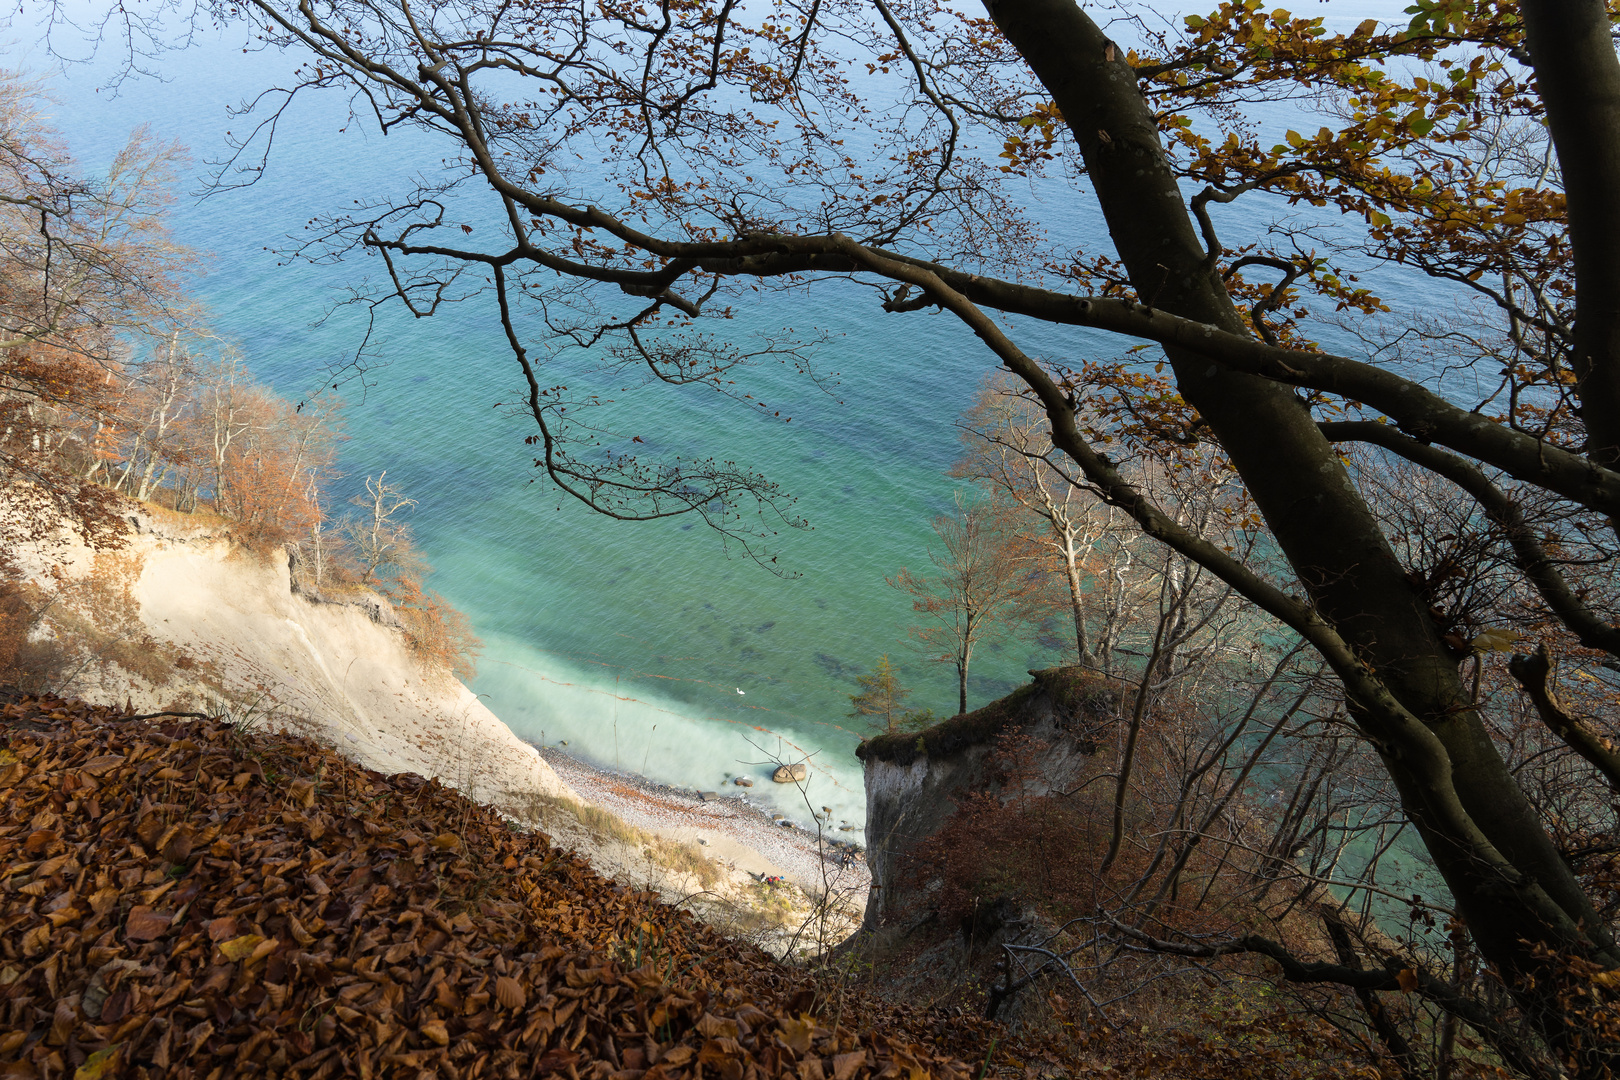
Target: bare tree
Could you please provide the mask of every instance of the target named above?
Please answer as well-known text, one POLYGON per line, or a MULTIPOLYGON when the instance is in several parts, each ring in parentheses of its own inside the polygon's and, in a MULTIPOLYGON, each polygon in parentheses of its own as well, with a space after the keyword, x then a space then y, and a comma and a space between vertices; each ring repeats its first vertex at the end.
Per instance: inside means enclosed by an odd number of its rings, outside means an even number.
POLYGON ((365 491, 349 500, 363 512, 349 520, 345 532, 360 567, 360 581, 369 582, 381 567, 399 563, 409 557, 411 551, 409 526, 397 518, 417 504, 416 500, 404 496, 399 488, 386 483, 386 469, 375 478, 368 476, 365 481, 365 491))
POLYGON ((957 494, 954 513, 936 517, 933 525, 940 547, 930 547, 929 556, 939 574, 923 578, 904 568, 887 583, 912 597, 914 611, 924 617, 910 632, 918 645, 936 661, 953 664, 957 675, 960 714, 967 712, 967 684, 970 665, 976 649, 984 643, 1006 639, 1024 623, 1044 584, 1041 572, 1022 556, 1017 539, 1010 530, 1005 509, 987 501, 974 501, 957 494))
POLYGON ((89 481, 121 458, 119 448, 127 427, 113 412, 127 397, 119 376, 124 340, 165 331, 175 318, 184 252, 168 237, 162 218, 180 151, 139 129, 102 176, 83 173, 42 117, 43 95, 40 86, 13 72, 0 72, 0 478, 30 482, 99 542, 117 542, 107 490, 89 481))
POLYGON ((0 351, 45 344, 103 365, 113 364, 119 334, 163 334, 179 314, 178 277, 189 254, 170 239, 163 216, 170 199, 176 168, 186 157, 179 145, 158 141, 146 127, 137 129, 101 177, 83 175, 57 136, 41 119, 42 89, 13 72, 0 72, 0 259, 8 269, 0 293, 0 351))
POLYGON ((1128 540, 1141 534, 1117 507, 1108 506, 1073 481, 1052 442, 1045 412, 1023 386, 1000 374, 992 378, 960 422, 965 453, 951 475, 981 483, 997 497, 1019 505, 1037 524, 1020 534, 1058 569, 1065 582, 1077 656, 1081 664, 1109 673, 1125 613, 1126 581, 1135 554, 1128 540))
POLYGON ((129 371, 126 381, 132 385, 129 398, 120 411, 130 418, 130 437, 124 451, 126 465, 115 486, 144 501, 167 479, 171 470, 188 459, 194 451, 185 435, 195 428, 187 422, 197 403, 200 376, 189 349, 180 343, 181 331, 175 328, 153 356, 129 371))

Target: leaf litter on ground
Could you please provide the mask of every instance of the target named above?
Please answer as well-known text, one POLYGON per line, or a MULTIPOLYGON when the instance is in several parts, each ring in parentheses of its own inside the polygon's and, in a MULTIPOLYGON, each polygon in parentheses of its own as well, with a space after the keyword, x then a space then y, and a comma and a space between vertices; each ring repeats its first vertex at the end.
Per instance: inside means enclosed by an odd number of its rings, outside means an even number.
POLYGON ((923 1011, 853 995, 833 1009, 816 998, 807 974, 716 932, 646 891, 602 879, 582 859, 432 780, 367 771, 315 742, 284 734, 237 730, 218 720, 165 723, 127 718, 119 710, 53 698, 17 697, 0 708, 0 1027, 0 1077, 89 1080, 115 1076, 215 1080, 225 1077, 559 1077, 574 1080, 968 1080, 974 1071, 946 1048, 969 1054, 984 1024, 968 1018, 943 1026, 923 1011))

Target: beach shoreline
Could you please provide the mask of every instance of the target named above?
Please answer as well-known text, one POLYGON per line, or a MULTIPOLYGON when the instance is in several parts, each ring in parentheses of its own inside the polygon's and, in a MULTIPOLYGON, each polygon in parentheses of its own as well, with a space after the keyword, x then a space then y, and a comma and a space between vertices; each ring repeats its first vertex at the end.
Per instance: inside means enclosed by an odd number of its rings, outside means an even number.
POLYGON ((584 799, 612 813, 629 824, 668 839, 697 844, 704 855, 757 880, 783 877, 812 896, 832 891, 864 908, 871 877, 864 858, 864 833, 841 833, 827 825, 822 832, 774 820, 771 812, 753 804, 744 788, 702 795, 699 791, 659 783, 639 774, 610 770, 581 760, 554 746, 532 745, 562 781, 584 799))

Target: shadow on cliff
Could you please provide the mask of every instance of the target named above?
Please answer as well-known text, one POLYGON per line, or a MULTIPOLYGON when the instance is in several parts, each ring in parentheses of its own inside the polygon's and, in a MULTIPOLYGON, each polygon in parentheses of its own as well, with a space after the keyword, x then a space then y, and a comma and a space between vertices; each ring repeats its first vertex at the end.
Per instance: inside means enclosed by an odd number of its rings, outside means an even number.
POLYGON ((892 992, 983 1009, 1005 944, 1043 936, 1067 917, 1095 908, 1099 883, 1096 868, 1108 841, 1111 785, 1093 782, 1112 777, 1097 753, 1100 742, 1111 738, 1121 697, 1119 687, 1078 667, 1032 671, 1032 682, 980 710, 954 717, 925 731, 881 736, 864 742, 857 752, 864 761, 868 804, 867 845, 873 884, 862 933, 845 945, 892 992))

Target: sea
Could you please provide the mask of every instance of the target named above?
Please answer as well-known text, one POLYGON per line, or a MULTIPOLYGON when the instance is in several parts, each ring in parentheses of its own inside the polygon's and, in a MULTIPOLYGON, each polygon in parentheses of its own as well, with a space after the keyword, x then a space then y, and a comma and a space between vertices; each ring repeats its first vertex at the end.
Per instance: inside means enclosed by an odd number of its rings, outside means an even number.
MULTIPOLYGON (((731 458, 778 483, 808 527, 779 527, 763 563, 692 518, 633 523, 605 519, 549 486, 533 465, 532 428, 510 412, 522 381, 486 298, 448 306, 427 320, 347 302, 383 271, 375 258, 313 263, 291 255, 316 217, 407 189, 415 177, 436 175, 454 148, 415 131, 380 134, 360 103, 333 91, 298 97, 281 118, 265 169, 253 184, 202 196, 205 176, 254 123, 235 110, 289 77, 301 58, 255 48, 240 26, 194 28, 189 45, 140 59, 131 73, 113 27, 96 48, 85 39, 103 8, 69 5, 47 48, 40 7, 26 1, 10 23, 5 65, 44 79, 53 123, 88 170, 103 167, 138 124, 191 151, 170 219, 175 237, 198 252, 191 287, 213 332, 238 347, 255 375, 292 400, 337 383, 346 425, 335 507, 381 472, 417 501, 409 522, 433 570, 429 585, 468 616, 484 647, 472 688, 520 737, 557 747, 593 764, 703 791, 751 777, 751 799, 802 821, 827 806, 837 826, 864 823, 863 775, 853 750, 873 726, 849 715, 858 677, 887 655, 912 693, 909 705, 955 712, 955 672, 913 645, 911 600, 886 583, 902 568, 927 572, 934 516, 950 509, 960 485, 946 474, 959 452, 957 421, 996 365, 984 346, 946 315, 885 315, 871 290, 831 281, 789 296, 768 293, 722 328, 741 343, 788 335, 817 339, 814 382, 785 365, 764 362, 745 378, 766 409, 699 389, 641 388, 613 418, 617 434, 639 436, 652 454, 731 458), (810 761, 807 789, 768 782, 777 761, 810 761), (365 341, 364 376, 348 367, 365 341)), ((971 666, 970 708, 989 703, 1063 657, 1038 640, 985 646, 971 666)), ((1019 194, 1051 233, 1082 249, 1109 251, 1107 234, 1083 192, 1048 183, 1019 194)), ((1025 327, 1044 352, 1071 360, 1120 357, 1129 343, 1084 331, 1052 333, 1025 327)), ((1299 6, 1346 28, 1366 18, 1400 19, 1401 4, 1334 0, 1299 6)), ((1288 209, 1267 205, 1228 214, 1225 224, 1252 232, 1288 209)), ((1286 105, 1261 119, 1266 127, 1315 129, 1318 120, 1286 105)))

